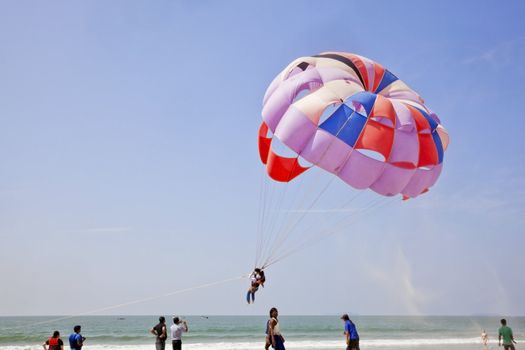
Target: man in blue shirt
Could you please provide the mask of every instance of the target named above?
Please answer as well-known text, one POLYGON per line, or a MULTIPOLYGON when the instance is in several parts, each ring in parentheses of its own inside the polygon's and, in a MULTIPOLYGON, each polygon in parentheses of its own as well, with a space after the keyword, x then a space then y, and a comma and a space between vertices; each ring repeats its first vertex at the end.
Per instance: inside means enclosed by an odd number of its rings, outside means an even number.
POLYGON ((345 314, 341 316, 341 318, 345 323, 344 334, 346 339, 347 349, 348 350, 359 350, 359 337, 356 326, 355 325, 349 318, 348 314, 345 314))
POLYGON ((76 325, 74 328, 74 333, 72 333, 69 337, 69 341, 71 350, 81 350, 81 349, 86 338, 83 337, 80 333, 81 329, 81 325, 76 325))

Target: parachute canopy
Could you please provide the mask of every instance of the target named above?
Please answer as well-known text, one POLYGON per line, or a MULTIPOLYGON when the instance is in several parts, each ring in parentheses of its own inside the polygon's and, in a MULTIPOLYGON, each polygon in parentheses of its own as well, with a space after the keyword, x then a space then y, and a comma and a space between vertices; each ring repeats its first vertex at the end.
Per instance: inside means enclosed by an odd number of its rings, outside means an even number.
POLYGON ((396 76, 379 64, 367 58, 354 54, 338 52, 329 52, 318 55, 296 59, 277 76, 268 88, 264 98, 262 114, 263 120, 259 130, 259 152, 268 174, 273 179, 280 182, 289 182, 314 165, 333 174, 356 189, 370 189, 384 196, 402 195, 406 198, 415 197, 425 192, 437 181, 442 169, 444 155, 449 138, 439 119, 424 103, 423 99, 396 76), (274 146, 277 140, 295 153, 293 157, 279 155, 274 146))

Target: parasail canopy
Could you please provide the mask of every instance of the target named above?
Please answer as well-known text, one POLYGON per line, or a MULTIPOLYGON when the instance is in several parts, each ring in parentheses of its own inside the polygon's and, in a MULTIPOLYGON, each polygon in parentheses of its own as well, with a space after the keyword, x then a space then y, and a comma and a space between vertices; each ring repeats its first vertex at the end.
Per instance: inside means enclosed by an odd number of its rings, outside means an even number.
POLYGON ((264 97, 262 115, 263 120, 259 130, 259 153, 269 176, 278 182, 289 182, 314 165, 338 177, 349 185, 357 189, 370 189, 383 196, 402 194, 404 198, 417 197, 435 184, 442 170, 444 153, 448 145, 449 138, 437 115, 428 108, 420 96, 392 73, 379 64, 369 59, 355 54, 339 52, 327 52, 319 55, 298 58, 291 63, 276 77, 268 88, 264 97), (294 157, 279 155, 274 144, 277 140, 295 153, 294 157))

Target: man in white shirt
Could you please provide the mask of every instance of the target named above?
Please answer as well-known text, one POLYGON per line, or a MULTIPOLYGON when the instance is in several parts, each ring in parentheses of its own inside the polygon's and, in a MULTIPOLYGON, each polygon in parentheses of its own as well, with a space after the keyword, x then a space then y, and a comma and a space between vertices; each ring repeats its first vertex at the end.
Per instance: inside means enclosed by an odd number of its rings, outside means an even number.
POLYGON ((174 323, 170 328, 172 343, 173 350, 181 350, 182 348, 182 340, 181 340, 183 331, 184 332, 188 332, 188 327, 186 321, 182 320, 182 322, 179 317, 174 317, 173 319, 173 323, 174 323))

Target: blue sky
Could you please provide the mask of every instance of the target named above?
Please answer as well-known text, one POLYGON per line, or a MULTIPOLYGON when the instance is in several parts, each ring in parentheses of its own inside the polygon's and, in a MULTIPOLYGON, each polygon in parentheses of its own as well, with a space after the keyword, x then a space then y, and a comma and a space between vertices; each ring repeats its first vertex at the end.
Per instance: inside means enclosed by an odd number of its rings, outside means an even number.
MULTIPOLYGON (((0 242, 0 315, 76 314, 241 275, 252 267, 255 252, 262 168, 257 155, 256 138, 264 92, 273 78, 293 59, 326 51, 350 51, 376 60, 414 88, 440 117, 451 137, 441 178, 428 194, 407 202, 393 201, 341 232, 270 267, 267 286, 258 296, 257 304, 247 307, 242 300, 248 281, 242 280, 108 311, 121 314, 264 314, 270 306, 278 306, 282 314, 320 314, 348 312, 363 314, 468 314, 525 315, 523 269, 525 189, 521 87, 524 77, 525 31, 521 22, 525 7, 520 1, 381 1, 367 2, 345 1, 308 2, 302 1, 125 1, 55 2, 5 1, 0 3, 0 242)), ((332 209, 334 202, 356 192, 337 184, 334 193, 319 204, 319 209, 332 209)))

